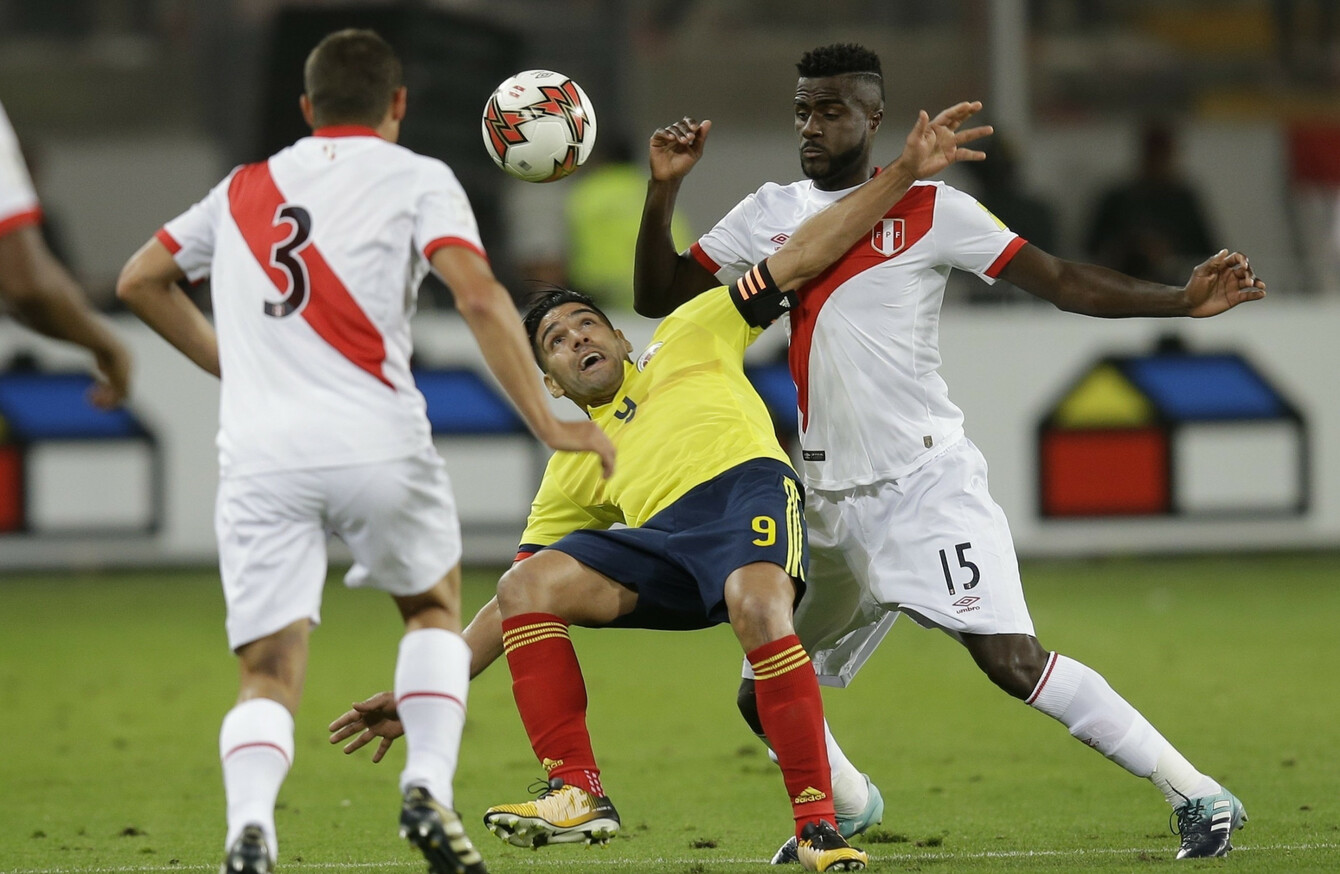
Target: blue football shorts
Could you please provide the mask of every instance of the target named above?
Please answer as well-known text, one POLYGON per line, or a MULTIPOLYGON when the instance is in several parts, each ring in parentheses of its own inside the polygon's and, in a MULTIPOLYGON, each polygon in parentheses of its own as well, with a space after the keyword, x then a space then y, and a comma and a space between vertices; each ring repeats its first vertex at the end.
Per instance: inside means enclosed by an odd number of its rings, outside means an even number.
POLYGON ((784 569, 795 583, 797 604, 803 592, 808 553, 803 504, 803 490, 792 468, 774 459, 754 459, 732 468, 697 486, 639 527, 608 530, 578 530, 549 546, 639 593, 635 610, 611 623, 611 627, 677 630, 706 628, 729 621, 724 594, 725 581, 736 569, 755 562, 770 562, 784 569))

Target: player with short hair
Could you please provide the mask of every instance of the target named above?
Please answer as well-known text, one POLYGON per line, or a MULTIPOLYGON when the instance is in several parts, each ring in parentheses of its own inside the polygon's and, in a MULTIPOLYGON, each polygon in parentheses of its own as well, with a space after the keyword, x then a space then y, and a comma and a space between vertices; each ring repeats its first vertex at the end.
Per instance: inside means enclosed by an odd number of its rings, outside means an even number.
POLYGON ((568 633, 569 624, 690 630, 729 621, 755 673, 759 717, 773 741, 793 810, 798 859, 810 871, 858 870, 868 861, 834 828, 819 683, 792 626, 792 610, 804 587, 805 541, 800 486, 774 431, 768 410, 743 372, 744 351, 792 302, 788 291, 816 277, 919 178, 937 172, 956 158, 982 156, 957 147, 985 131, 955 132, 978 104, 960 104, 938 129, 923 112, 900 157, 878 182, 797 231, 791 242, 733 283, 682 304, 663 321, 635 364, 629 357, 632 347, 588 297, 558 290, 538 300, 524 320, 549 393, 571 399, 608 433, 624 460, 621 472, 604 482, 586 458, 557 453, 549 463, 532 507, 519 558, 499 582, 496 606, 518 711, 550 782, 536 801, 491 807, 485 823, 505 840, 525 847, 573 841, 603 842, 619 830, 619 817, 604 791, 586 727, 586 695, 580 667, 568 633))
MULTIPOLYGON (((769 729, 792 803, 798 859, 810 871, 859 870, 868 860, 835 829, 817 677, 792 627, 792 611, 804 585, 805 539, 799 482, 776 438, 768 410, 744 374, 744 351, 794 300, 790 292, 836 260, 917 179, 937 172, 953 161, 985 157, 961 146, 988 133, 990 128, 958 129, 981 104, 963 103, 942 113, 934 126, 923 112, 901 156, 878 180, 796 231, 789 243, 727 288, 718 288, 679 307, 662 322, 636 363, 628 358, 632 347, 588 297, 561 289, 539 298, 524 319, 549 392, 572 400, 608 433, 621 454, 621 471, 605 482, 587 459, 561 453, 552 458, 538 490, 516 562, 500 582, 497 596, 466 628, 476 673, 504 653, 512 673, 514 695, 533 748, 550 781, 535 801, 490 807, 484 822, 500 837, 519 846, 606 841, 619 830, 619 816, 604 791, 586 727, 585 683, 568 632, 569 625, 688 629, 730 623, 756 672, 759 718, 769 729)), ((364 702, 332 723, 332 743, 363 732, 345 748, 348 753, 380 735, 379 760, 397 733, 391 703, 383 694, 364 702)))
MULTIPOLYGON (((814 559, 811 586, 797 613, 796 627, 823 677, 849 679, 875 648, 899 611, 956 637, 994 684, 1061 722, 1079 739, 1159 788, 1176 811, 1182 841, 1177 858, 1224 855, 1230 848, 1230 833, 1247 819, 1240 801, 1214 780, 1198 771, 1096 672, 1075 660, 1043 648, 1034 635, 1007 521, 987 491, 985 459, 963 432, 963 419, 939 374, 938 325, 946 278, 951 267, 973 272, 989 283, 1001 278, 1068 311, 1095 316, 1211 316, 1266 294, 1243 255, 1221 251, 1196 268, 1184 289, 1154 284, 1094 266, 1057 259, 1011 232, 974 199, 938 181, 915 184, 831 270, 799 290, 799 304, 789 317, 789 364, 798 393, 802 465, 814 559), (958 603, 969 585, 975 600, 970 610, 958 603)), ((873 141, 884 112, 880 58, 860 45, 844 44, 819 47, 801 57, 793 112, 805 180, 787 185, 766 184, 742 201, 685 253, 676 252, 667 229, 680 185, 700 157, 712 122, 686 118, 653 134, 650 144, 651 175, 638 247, 635 305, 641 315, 658 316, 768 257, 797 225, 871 179, 873 141)), ((860 827, 878 818, 878 791, 830 745, 838 817, 860 827)), ((756 732, 760 732, 747 664, 740 706, 756 732)), ((777 862, 794 860, 793 843, 779 850, 777 862)))
POLYGON ((127 262, 118 284, 118 296, 195 364, 221 379, 217 529, 229 644, 239 659, 241 692, 221 725, 220 746, 227 804, 226 873, 267 874, 278 854, 273 805, 294 753, 293 718, 302 691, 310 630, 318 622, 329 529, 344 540, 355 558, 345 585, 374 587, 390 593, 406 624, 395 668, 395 689, 409 747, 401 788, 400 832, 423 852, 435 874, 486 870, 452 808, 452 788, 465 712, 470 650, 460 636, 460 528, 449 482, 431 439, 424 401, 410 374, 410 322, 419 283, 431 266, 446 280, 490 367, 532 431, 551 448, 587 453, 606 474, 612 470, 613 448, 593 422, 560 423, 532 378, 530 354, 516 309, 489 267, 467 197, 448 165, 396 145, 408 101, 399 62, 389 45, 371 30, 343 30, 325 37, 308 56, 300 108, 313 133, 261 162, 236 168, 201 201, 168 223, 127 262), (210 324, 176 284, 210 275, 215 326, 210 324))
POLYGON ((132 361, 131 354, 100 317, 93 312, 75 280, 50 251, 41 234, 42 211, 20 151, 17 137, 0 103, 0 298, 21 324, 44 335, 83 346, 94 355, 97 382, 88 395, 91 402, 104 410, 118 405, 128 394, 132 361))

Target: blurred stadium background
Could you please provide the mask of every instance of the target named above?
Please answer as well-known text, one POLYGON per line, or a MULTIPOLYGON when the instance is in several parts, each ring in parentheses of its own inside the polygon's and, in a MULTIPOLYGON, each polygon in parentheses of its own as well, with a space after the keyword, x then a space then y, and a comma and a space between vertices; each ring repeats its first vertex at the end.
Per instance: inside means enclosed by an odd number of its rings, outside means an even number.
MULTIPOLYGON (((1011 519, 1024 556, 1340 547, 1340 411, 1332 385, 1340 364, 1332 327, 1340 323, 1340 251, 1335 218, 1340 185, 1340 9, 1325 0, 994 0, 793 2, 789 0, 482 0, 334 3, 251 0, 0 0, 0 97, 25 145, 56 246, 138 352, 135 399, 120 416, 93 416, 81 406, 79 379, 52 374, 81 369, 80 356, 0 321, 0 569, 210 564, 216 386, 113 305, 111 289, 120 264, 159 225, 198 198, 234 164, 260 158, 303 132, 296 104, 301 60, 320 34, 344 25, 371 25, 385 33, 405 58, 412 101, 404 142, 449 161, 470 190, 496 269, 521 294, 534 263, 563 253, 565 201, 587 172, 552 186, 524 185, 497 172, 481 149, 477 117, 492 86, 519 68, 556 68, 581 81, 598 110, 601 150, 628 141, 636 167, 650 131, 687 114, 715 120, 709 151, 680 196, 685 220, 699 234, 759 183, 798 177, 789 103, 799 54, 825 42, 856 40, 880 52, 885 64, 887 119, 878 156, 891 159, 915 110, 980 96, 999 132, 994 160, 1017 171, 1018 190, 1051 214, 1050 248, 1060 256, 1091 259, 1085 238, 1102 191, 1134 173, 1143 130, 1157 122, 1172 131, 1183 176, 1200 195, 1215 245, 1242 249, 1270 285, 1270 300, 1206 322, 1097 321, 1059 314, 1014 291, 966 279, 951 286, 943 327, 944 373, 993 469, 994 492, 1011 519)), ((420 369, 463 507, 469 561, 489 563, 507 559, 543 460, 495 393, 442 288, 429 287, 416 326, 420 369)), ((754 374, 788 432, 792 418, 777 332, 751 352, 754 374)), ((992 203, 993 181, 955 169, 949 180, 992 203)), ((650 334, 651 322, 627 315, 634 342, 650 334)))

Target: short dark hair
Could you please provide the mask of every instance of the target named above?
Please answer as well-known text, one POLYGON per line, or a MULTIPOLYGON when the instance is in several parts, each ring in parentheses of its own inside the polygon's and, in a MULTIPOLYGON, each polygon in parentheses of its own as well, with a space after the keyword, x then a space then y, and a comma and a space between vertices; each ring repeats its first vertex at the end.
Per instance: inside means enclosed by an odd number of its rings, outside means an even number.
POLYGON ((390 45, 374 31, 363 29, 345 29, 327 35, 309 54, 304 67, 304 90, 313 108, 314 119, 318 126, 337 124, 356 124, 376 126, 383 120, 395 92, 403 83, 403 67, 390 45))
POLYGON ((884 100, 884 91, 881 64, 878 55, 865 47, 852 43, 840 43, 815 48, 805 53, 796 65, 799 75, 804 78, 821 78, 842 75, 852 75, 875 84, 878 88, 880 100, 884 100))
POLYGON ((563 304, 577 303, 594 311, 609 326, 613 328, 612 322, 590 296, 577 291, 559 286, 549 286, 538 291, 531 297, 523 322, 536 363, 544 370, 544 365, 537 342, 541 322, 547 313, 563 304))

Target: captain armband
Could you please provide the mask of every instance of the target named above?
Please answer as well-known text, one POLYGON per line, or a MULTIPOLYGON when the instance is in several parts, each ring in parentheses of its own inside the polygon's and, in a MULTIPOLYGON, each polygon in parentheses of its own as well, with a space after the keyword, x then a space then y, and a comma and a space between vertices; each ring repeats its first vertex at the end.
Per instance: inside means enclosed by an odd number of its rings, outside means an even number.
POLYGON ((730 287, 730 297, 742 317, 752 327, 766 327, 797 304, 797 294, 792 291, 784 291, 777 286, 769 271, 765 260, 754 266, 730 287))

